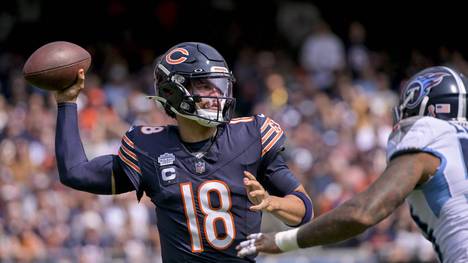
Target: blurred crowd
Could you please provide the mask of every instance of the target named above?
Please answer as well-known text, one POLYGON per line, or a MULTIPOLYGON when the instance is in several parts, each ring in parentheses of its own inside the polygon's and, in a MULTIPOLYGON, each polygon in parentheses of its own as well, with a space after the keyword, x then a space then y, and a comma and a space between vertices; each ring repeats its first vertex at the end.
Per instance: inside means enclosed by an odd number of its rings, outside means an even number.
MULTIPOLYGON (((398 91, 409 76, 424 67, 436 64, 450 66, 468 74, 468 63, 457 50, 441 47, 436 56, 428 56, 414 49, 405 62, 395 63, 385 51, 374 50, 366 44, 366 28, 358 22, 350 23, 348 37, 338 37, 324 20, 314 22, 312 30, 302 32, 284 32, 285 38, 294 40, 290 47, 297 46, 298 52, 290 52, 286 49, 263 50, 246 46, 236 51, 233 61, 228 61, 236 77, 237 115, 241 116, 262 113, 279 122, 288 136, 285 154, 291 169, 306 187, 313 200, 316 216, 328 211, 367 187, 382 171, 386 164, 386 141, 392 129, 391 110, 398 100, 398 91)), ((0 262, 160 262, 158 233, 155 224, 156 217, 153 206, 147 197, 139 204, 134 193, 112 196, 98 196, 77 191, 64 187, 58 180, 54 147, 56 108, 53 94, 28 85, 23 78, 21 71, 27 54, 0 51, 0 262)), ((156 54, 142 50, 140 67, 130 67, 130 60, 119 47, 109 45, 87 46, 96 59, 86 77, 86 87, 78 101, 80 131, 85 150, 89 159, 102 154, 116 154, 123 134, 133 124, 165 125, 174 123, 159 107, 144 97, 154 93, 153 86, 152 62, 156 54)), ((436 262, 431 244, 425 240, 411 220, 407 206, 403 205, 393 215, 359 237, 325 248, 332 249, 352 248, 368 252, 374 262, 436 262)), ((263 226, 264 230, 278 230, 286 227, 266 216, 263 226)), ((283 22, 287 22, 288 15, 284 13, 283 22)))

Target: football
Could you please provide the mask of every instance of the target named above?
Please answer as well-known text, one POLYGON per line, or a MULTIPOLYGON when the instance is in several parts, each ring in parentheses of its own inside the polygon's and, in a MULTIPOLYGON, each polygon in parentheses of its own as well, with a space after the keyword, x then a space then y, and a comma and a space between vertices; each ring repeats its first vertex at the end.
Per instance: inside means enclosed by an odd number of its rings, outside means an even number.
POLYGON ((23 74, 28 83, 37 87, 48 90, 61 90, 71 86, 76 80, 78 70, 82 68, 86 72, 89 68, 91 64, 91 57, 90 53, 80 46, 66 41, 57 41, 43 45, 31 54, 27 60, 23 68, 23 74))

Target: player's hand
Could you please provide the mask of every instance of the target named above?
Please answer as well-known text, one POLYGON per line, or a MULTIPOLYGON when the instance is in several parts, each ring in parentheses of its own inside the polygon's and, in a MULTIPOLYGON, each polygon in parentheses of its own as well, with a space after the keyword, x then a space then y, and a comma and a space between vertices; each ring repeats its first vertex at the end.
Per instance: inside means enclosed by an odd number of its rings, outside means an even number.
POLYGON ((251 235, 247 236, 247 240, 240 243, 236 248, 238 252, 237 253, 238 257, 243 257, 247 256, 254 255, 261 252, 272 254, 276 254, 282 252, 278 247, 275 242, 275 233, 270 233, 266 234, 262 233, 251 234, 251 235))
POLYGON ((57 103, 66 102, 76 102, 76 100, 79 94, 84 87, 85 74, 83 69, 80 69, 77 73, 77 79, 75 83, 71 86, 70 87, 63 90, 57 91, 56 90, 55 96, 57 103))
POLYGON ((246 188, 247 194, 249 201, 255 205, 250 207, 250 210, 255 211, 259 211, 263 210, 264 211, 271 212, 275 211, 279 209, 278 202, 274 202, 277 197, 269 195, 269 194, 263 187, 250 172, 244 170, 244 184, 246 188))

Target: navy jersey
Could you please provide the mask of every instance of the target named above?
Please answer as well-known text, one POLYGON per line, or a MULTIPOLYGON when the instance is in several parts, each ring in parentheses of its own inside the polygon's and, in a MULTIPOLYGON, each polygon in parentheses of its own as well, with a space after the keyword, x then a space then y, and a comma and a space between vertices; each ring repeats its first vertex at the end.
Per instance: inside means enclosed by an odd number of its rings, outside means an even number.
POLYGON ((249 211, 250 203, 243 183, 244 171, 250 171, 270 193, 281 197, 290 193, 300 185, 286 167, 269 169, 269 164, 283 148, 286 137, 278 124, 262 115, 233 119, 229 124, 219 127, 217 135, 205 153, 190 153, 180 140, 176 126, 153 127, 143 126, 135 126, 124 135, 118 155, 123 169, 134 185, 139 199, 145 193, 156 206, 157 222, 160 235, 163 262, 254 262, 253 258, 238 258, 235 247, 249 234, 260 232, 261 213, 249 211))

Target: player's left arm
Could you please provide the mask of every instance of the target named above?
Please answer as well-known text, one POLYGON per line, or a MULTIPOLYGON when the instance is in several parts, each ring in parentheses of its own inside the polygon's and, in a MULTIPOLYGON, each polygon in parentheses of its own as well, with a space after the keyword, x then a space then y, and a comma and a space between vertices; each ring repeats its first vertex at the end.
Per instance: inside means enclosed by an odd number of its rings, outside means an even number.
POLYGON ((265 211, 271 213, 285 223, 291 226, 297 226, 307 222, 313 217, 313 210, 310 198, 302 185, 297 186, 292 193, 284 196, 276 196, 271 194, 267 191, 264 188, 256 179, 252 174, 245 170, 244 174, 245 176, 244 181, 248 194, 249 200, 254 204, 249 209, 253 211, 265 211))
POLYGON ((251 210, 258 211, 260 210, 270 212, 285 223, 291 226, 297 226, 310 221, 313 216, 313 208, 312 203, 304 188, 289 169, 282 153, 286 139, 285 134, 280 125, 271 119, 259 114, 257 117, 261 141, 261 160, 256 177, 246 172, 245 184, 248 192, 249 198, 253 204, 251 210))

